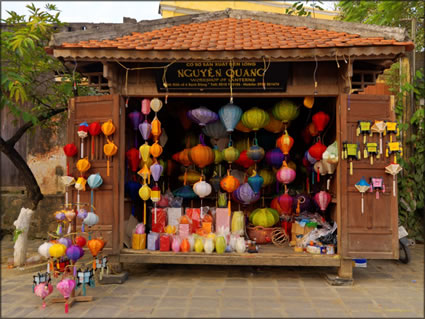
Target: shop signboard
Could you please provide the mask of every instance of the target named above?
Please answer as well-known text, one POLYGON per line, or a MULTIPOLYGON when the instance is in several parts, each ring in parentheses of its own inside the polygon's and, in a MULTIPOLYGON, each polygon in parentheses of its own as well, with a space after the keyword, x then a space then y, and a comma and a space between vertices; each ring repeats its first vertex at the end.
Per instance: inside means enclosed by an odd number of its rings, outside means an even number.
POLYGON ((289 63, 283 62, 232 62, 209 61, 211 62, 195 62, 173 63, 166 70, 160 69, 156 70, 156 80, 158 91, 163 92, 168 88, 168 92, 198 92, 202 91, 225 92, 230 90, 231 87, 234 92, 261 91, 276 91, 285 92, 289 73, 289 63))

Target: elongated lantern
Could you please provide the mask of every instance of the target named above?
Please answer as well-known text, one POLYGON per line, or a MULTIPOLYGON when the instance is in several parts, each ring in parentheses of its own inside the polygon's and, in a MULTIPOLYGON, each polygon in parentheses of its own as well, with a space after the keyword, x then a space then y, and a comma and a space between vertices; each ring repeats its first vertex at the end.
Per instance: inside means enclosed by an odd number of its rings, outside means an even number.
POLYGON ((151 134, 152 127, 150 123, 149 123, 145 120, 143 123, 139 124, 139 130, 144 140, 147 141, 149 138, 151 134))
POLYGON ((113 142, 108 140, 107 144, 104 145, 104 152, 107 157, 107 176, 110 176, 110 157, 114 156, 117 153, 118 149, 118 148, 113 142))
POLYGON ((322 111, 318 112, 312 116, 312 121, 319 132, 319 133, 323 132, 325 128, 329 122, 330 118, 329 115, 322 111))
POLYGON ((270 118, 267 112, 259 108, 255 107, 254 107, 243 113, 241 120, 243 124, 244 125, 248 128, 253 130, 256 131, 264 127, 269 123, 270 119, 270 118))
POLYGON ((91 136, 91 149, 92 159, 94 156, 94 152, 95 146, 94 141, 94 137, 99 135, 101 132, 101 126, 99 122, 97 121, 95 121, 90 124, 88 128, 88 131, 91 136))
POLYGON ((93 210, 94 204, 94 189, 96 189, 100 187, 103 183, 103 180, 99 173, 95 173, 97 174, 92 174, 88 177, 87 182, 88 184, 91 189, 91 206, 93 210))
POLYGON ((154 204, 154 222, 156 225, 157 221, 157 202, 159 202, 161 198, 161 192, 159 187, 157 186, 159 185, 156 185, 152 187, 151 191, 150 198, 154 204))
POLYGON ((331 196, 328 192, 324 191, 319 191, 321 192, 316 193, 314 197, 314 200, 319 207, 322 212, 325 212, 328 206, 331 201, 331 196))
POLYGON ((191 119, 194 122, 198 124, 202 127, 206 126, 209 123, 216 122, 219 118, 219 116, 214 112, 205 107, 200 107, 195 109, 187 111, 187 117, 191 119))
POLYGON ((152 164, 150 168, 150 171, 154 180, 156 183, 158 182, 163 171, 163 166, 157 162, 153 164, 152 164))
POLYGON ((151 190, 149 186, 146 184, 145 184, 140 188, 139 193, 140 198, 144 201, 144 219, 143 219, 145 226, 147 222, 146 215, 146 201, 150 199, 151 194, 151 190))
POLYGON ((151 126, 152 127, 151 132, 153 136, 155 141, 159 140, 159 138, 162 132, 161 126, 161 122, 158 119, 156 115, 155 117, 152 121, 151 126))
POLYGON ((79 127, 77 133, 81 140, 81 147, 80 152, 81 150, 81 157, 79 158, 83 158, 84 156, 84 140, 88 135, 88 123, 85 121, 79 125, 79 127))
MULTIPOLYGON (((78 152, 77 147, 72 143, 68 143, 70 144, 66 144, 63 148, 64 152, 67 157, 74 157, 78 152)), ((67 174, 69 177, 69 164, 67 160, 67 174)))
POLYGON ((146 116, 149 115, 151 108, 151 101, 148 99, 146 98, 141 101, 141 113, 146 116))
POLYGON ((294 169, 288 167, 286 162, 284 161, 281 168, 277 171, 276 176, 277 180, 285 185, 285 192, 287 187, 286 185, 290 183, 295 179, 296 175, 296 173, 294 169))
POLYGON ((287 131, 285 129, 285 133, 277 140, 277 145, 285 156, 288 155, 294 143, 294 139, 290 136, 289 135, 287 131))
POLYGON ((218 113, 221 121, 229 133, 233 132, 236 126, 240 120, 242 115, 242 109, 238 106, 234 104, 227 104, 225 105, 219 109, 218 113))

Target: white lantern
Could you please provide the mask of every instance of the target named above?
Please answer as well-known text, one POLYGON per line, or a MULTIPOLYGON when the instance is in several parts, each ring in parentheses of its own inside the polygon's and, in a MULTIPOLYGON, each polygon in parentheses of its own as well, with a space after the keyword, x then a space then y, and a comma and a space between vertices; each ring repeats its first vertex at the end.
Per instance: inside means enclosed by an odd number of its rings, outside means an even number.
POLYGON ((89 212, 83 222, 86 225, 90 227, 96 225, 98 223, 99 219, 98 215, 97 215, 93 212, 89 212))
POLYGON ((201 180, 194 184, 193 189, 196 194, 201 198, 203 198, 211 194, 212 190, 212 188, 210 184, 205 181, 203 181, 201 180))
POLYGON ((162 101, 157 98, 153 98, 150 103, 150 108, 155 112, 159 112, 161 109, 163 105, 162 101))
POLYGON ((327 174, 327 172, 324 166, 322 161, 318 161, 314 164, 313 168, 316 173, 322 175, 322 176, 327 174))
POLYGON ((209 254, 210 252, 211 254, 214 250, 214 243, 212 239, 213 238, 206 238, 204 244, 204 251, 209 254))
POLYGON ((336 164, 334 164, 322 159, 321 161, 325 171, 326 171, 327 174, 332 174, 334 173, 336 168, 336 164))
POLYGON ((44 242, 43 244, 39 246, 38 251, 39 254, 47 259, 48 258, 50 257, 49 250, 49 248, 54 244, 49 242, 44 242))
POLYGON ((236 244, 236 252, 239 253, 244 253, 246 249, 245 240, 243 237, 239 237, 238 239, 237 237, 236 244))

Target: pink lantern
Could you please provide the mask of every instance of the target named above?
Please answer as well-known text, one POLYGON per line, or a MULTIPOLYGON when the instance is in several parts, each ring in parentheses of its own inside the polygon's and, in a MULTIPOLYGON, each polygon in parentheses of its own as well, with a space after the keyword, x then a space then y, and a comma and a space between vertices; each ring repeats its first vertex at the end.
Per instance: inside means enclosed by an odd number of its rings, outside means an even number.
POLYGON ((72 292, 76 285, 74 280, 68 278, 64 278, 66 279, 63 279, 58 283, 56 287, 60 292, 66 300, 65 305, 65 313, 68 313, 68 300, 67 300, 70 296, 72 292))
POLYGON ((290 183, 294 180, 296 176, 296 171, 291 168, 288 167, 286 161, 284 161, 281 168, 276 172, 276 177, 279 182, 285 184, 285 186, 290 183))
POLYGON ((42 283, 41 283, 35 286, 34 291, 35 294, 41 298, 42 298, 43 303, 42 307, 45 308, 46 306, 44 299, 51 294, 53 290, 53 286, 49 283, 44 283, 46 282, 42 283))
POLYGON ((143 99, 141 103, 141 111, 145 116, 149 114, 150 112, 150 102, 152 102, 148 99, 143 99))
POLYGON ((281 209, 282 215, 288 215, 288 216, 292 214, 292 209, 293 199, 286 191, 284 194, 278 197, 278 202, 281 209))
POLYGON ((325 212, 328 206, 331 201, 331 196, 328 192, 324 191, 319 191, 321 192, 316 193, 314 197, 314 200, 319 207, 322 212, 325 212))

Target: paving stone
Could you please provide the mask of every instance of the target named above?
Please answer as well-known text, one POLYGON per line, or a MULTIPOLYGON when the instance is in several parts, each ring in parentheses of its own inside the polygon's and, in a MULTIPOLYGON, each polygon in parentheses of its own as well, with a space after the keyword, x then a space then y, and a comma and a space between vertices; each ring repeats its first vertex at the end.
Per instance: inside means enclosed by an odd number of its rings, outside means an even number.
POLYGON ((252 297, 260 297, 267 296, 277 298, 279 295, 279 291, 276 289, 278 288, 252 288, 252 297))
POLYGON ((219 312, 218 309, 210 309, 191 307, 187 313, 187 317, 194 318, 206 318, 210 317, 212 318, 216 318, 219 316, 219 312))
POLYGON ((319 314, 316 309, 310 308, 304 308, 298 307, 300 308, 293 307, 287 308, 289 307, 285 308, 286 314, 290 317, 299 317, 303 318, 310 317, 315 317, 319 316, 319 314))
POLYGON ((193 288, 191 287, 181 287, 177 288, 173 287, 169 287, 167 292, 166 293, 165 297, 167 298, 170 297, 191 297, 192 295, 193 288))
POLYGON ((230 288, 226 287, 222 289, 222 295, 224 296, 228 296, 232 297, 236 296, 241 297, 249 297, 250 295, 250 290, 248 289, 234 288, 230 288))
POLYGON ((138 308, 134 308, 130 307, 127 309, 123 309, 118 313, 117 317, 122 318, 133 318, 150 317, 154 310, 154 308, 144 308, 142 309, 138 308))
POLYGON ((131 299, 128 304, 131 307, 143 308, 148 307, 154 307, 159 303, 160 297, 156 296, 136 296, 131 299))
POLYGON ((384 314, 381 312, 376 312, 364 310, 359 310, 361 311, 353 311, 351 312, 351 316, 355 318, 378 318, 384 317, 384 314))
POLYGON ((423 315, 422 317, 418 314, 410 311, 401 311, 403 312, 397 311, 385 311, 384 313, 386 317, 394 318, 423 318, 423 315))
POLYGON ((319 317, 326 318, 336 318, 349 317, 349 312, 344 310, 328 309, 319 309, 318 312, 319 313, 319 317))
POLYGON ((262 296, 264 297, 253 297, 251 300, 252 305, 254 310, 257 309, 264 309, 277 308, 281 308, 283 304, 282 304, 278 298, 270 297, 266 297, 262 296))
POLYGON ((246 288, 250 286, 249 283, 250 282, 246 279, 236 278, 227 278, 224 283, 224 286, 227 287, 241 287, 246 288))
POLYGON ((182 308, 186 307, 189 303, 190 298, 186 298, 168 297, 163 297, 160 301, 158 307, 159 308, 182 308))
POLYGON ((355 287, 343 287, 339 288, 335 288, 335 290, 334 290, 338 296, 351 298, 364 297, 366 296, 366 291, 363 289, 359 289, 355 287))
POLYGON ((220 299, 218 298, 210 298, 192 297, 190 300, 190 307, 205 308, 218 308, 220 305, 220 299))
MULTIPOLYGON (((115 296, 132 296, 138 293, 141 290, 133 287, 129 287, 125 285, 118 285, 120 286, 115 287, 110 293, 115 296)), ((104 289, 100 290, 103 291, 103 290, 104 289)))
POLYGON ((298 288, 294 287, 296 288, 280 288, 278 289, 280 294, 282 297, 287 296, 306 296, 305 291, 303 288, 298 288))
POLYGON ((209 288, 199 287, 195 287, 192 293, 193 296, 197 296, 201 297, 202 296, 207 296, 209 297, 214 296, 212 297, 220 296, 222 295, 221 288, 209 288))
POLYGON ((154 296, 161 296, 166 293, 167 287, 144 287, 146 288, 141 288, 138 293, 141 295, 154 296))
POLYGON ((23 307, 20 305, 17 307, 7 307, 2 306, 1 313, 1 317, 8 317, 21 318, 26 316, 32 312, 33 312, 39 307, 23 307))
POLYGON ((233 296, 234 297, 224 296, 221 299, 221 303, 222 307, 226 308, 245 308, 250 306, 251 304, 251 300, 248 298, 241 298, 233 296))
POLYGON ((8 294, 2 294, 1 296, 1 300, 2 308, 4 304, 11 304, 19 302, 22 300, 22 296, 24 295, 16 294, 6 293, 8 294))
POLYGON ((116 316, 119 312, 120 311, 120 307, 114 307, 106 306, 106 304, 102 304, 104 305, 98 305, 94 306, 87 311, 84 315, 85 317, 90 318, 94 317, 101 318, 112 317, 116 316))
POLYGON ((257 288, 277 288, 277 284, 276 280, 272 279, 259 279, 257 280, 252 280, 251 283, 252 287, 257 288))
POLYGON ((272 309, 269 308, 265 309, 254 309, 253 313, 253 317, 258 318, 281 318, 285 315, 284 314, 281 309, 272 309))
POLYGON ((155 309, 153 313, 152 312, 151 317, 168 318, 181 318, 185 316, 186 310, 187 309, 181 308, 158 308, 160 309, 155 309))
POLYGON ((131 297, 122 297, 114 295, 109 295, 111 296, 106 296, 95 300, 96 303, 101 303, 105 305, 111 306, 115 306, 120 307, 125 305, 128 304, 131 297))
POLYGON ((250 309, 244 308, 246 309, 234 308, 223 308, 219 310, 220 313, 220 317, 229 318, 234 318, 236 317, 241 318, 248 318, 252 316, 252 313, 250 309))

